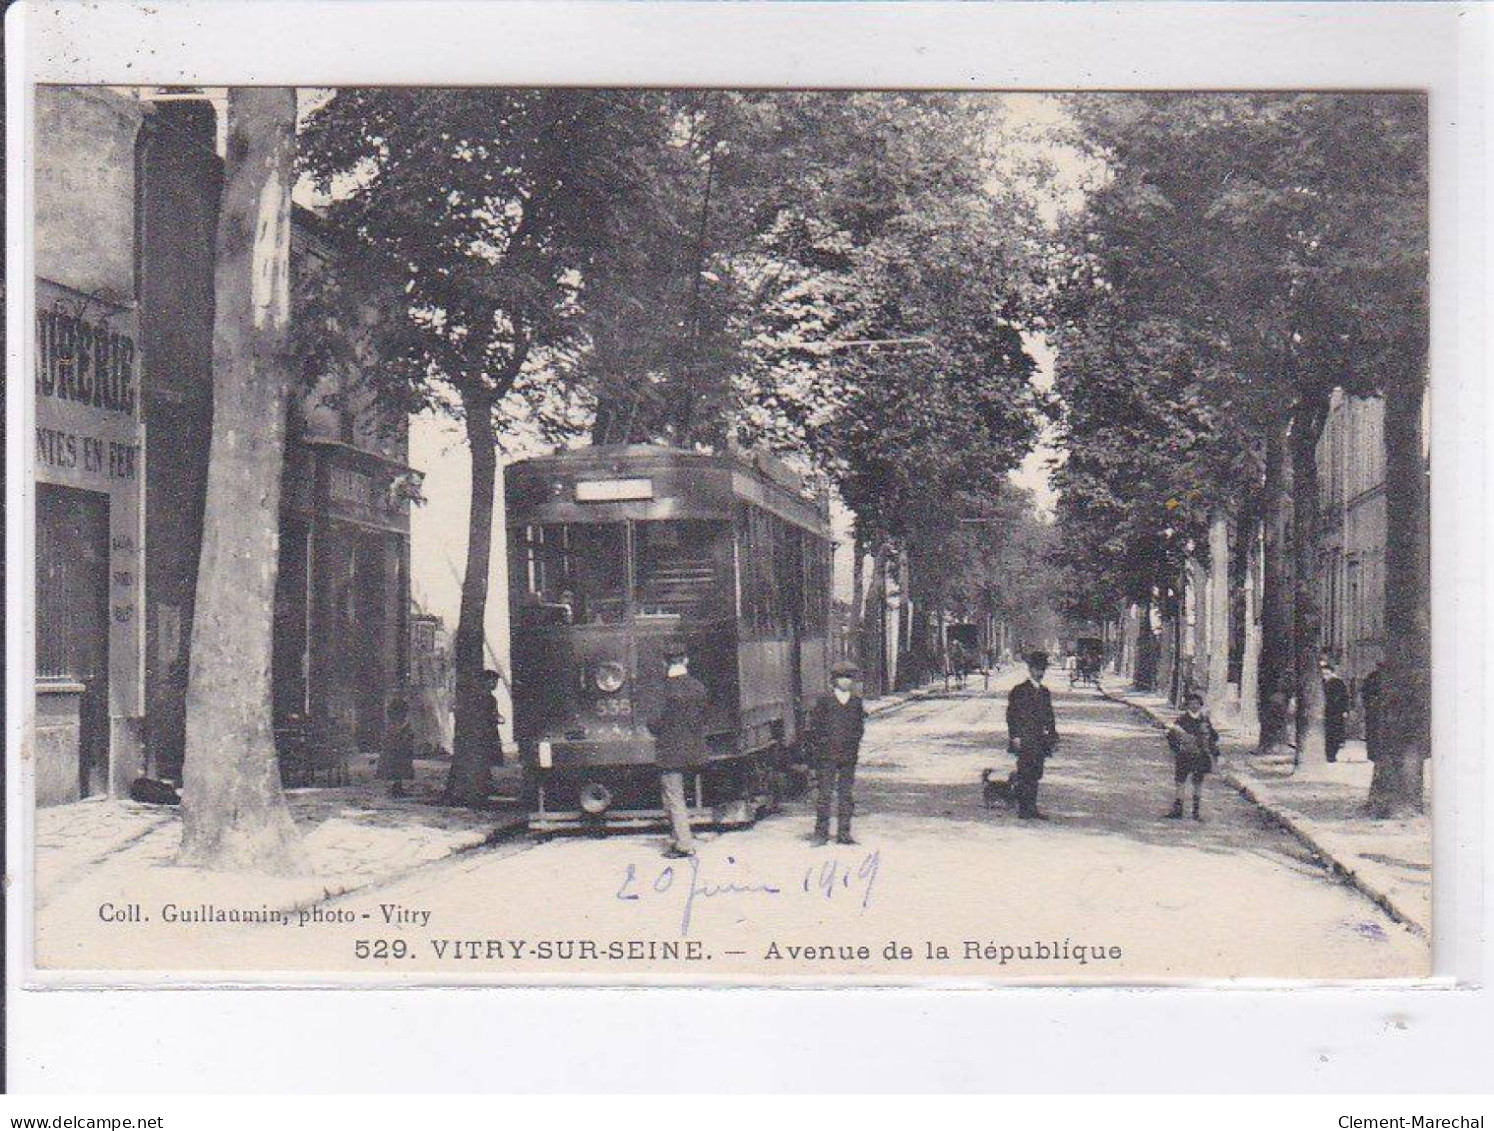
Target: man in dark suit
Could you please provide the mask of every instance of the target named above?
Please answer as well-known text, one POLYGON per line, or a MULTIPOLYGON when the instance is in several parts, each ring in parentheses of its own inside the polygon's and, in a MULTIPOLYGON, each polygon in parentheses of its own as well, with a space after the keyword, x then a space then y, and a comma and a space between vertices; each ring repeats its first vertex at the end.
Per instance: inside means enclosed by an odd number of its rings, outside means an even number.
POLYGON ((1324 723, 1326 758, 1328 762, 1336 762, 1337 756, 1345 741, 1348 715, 1351 708, 1351 700, 1346 683, 1337 672, 1329 656, 1324 655, 1320 661, 1324 695, 1324 723))
POLYGON ((1381 665, 1377 663, 1376 667, 1364 678, 1360 688, 1360 697, 1363 708, 1364 727, 1367 756, 1370 761, 1376 760, 1381 747, 1383 726, 1382 693, 1381 685, 1382 673, 1381 665))
POLYGON ((688 649, 682 640, 671 640, 664 649, 667 672, 662 698, 647 725, 655 740, 655 758, 660 770, 662 802, 670 823, 672 841, 664 854, 670 857, 692 857, 696 852, 684 790, 684 772, 705 763, 705 742, 707 691, 701 682, 688 673, 688 649))
POLYGON ((828 843, 831 808, 834 803, 837 819, 837 842, 846 845, 856 844, 851 835, 854 776, 864 729, 865 712, 862 698, 854 693, 854 682, 860 671, 855 665, 842 660, 832 667, 830 693, 820 697, 811 711, 808 730, 809 746, 815 760, 818 777, 816 824, 812 841, 817 847, 828 843))
POLYGON ((1038 784, 1044 772, 1044 764, 1057 742, 1056 723, 1049 690, 1042 684, 1049 660, 1045 652, 1032 652, 1027 659, 1029 679, 1017 684, 1009 694, 1007 709, 1008 750, 1017 754, 1017 770, 1012 783, 1021 819, 1047 819, 1037 808, 1038 784))

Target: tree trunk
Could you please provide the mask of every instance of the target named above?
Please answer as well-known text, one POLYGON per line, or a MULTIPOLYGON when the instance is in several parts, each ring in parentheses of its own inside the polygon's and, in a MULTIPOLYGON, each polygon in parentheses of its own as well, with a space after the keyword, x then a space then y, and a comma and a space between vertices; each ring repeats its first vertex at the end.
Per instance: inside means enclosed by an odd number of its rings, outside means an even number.
POLYGON ((1229 575, 1230 557, 1229 517, 1221 507, 1212 513, 1209 534, 1210 556, 1207 621, 1208 709, 1217 715, 1222 714, 1229 701, 1230 597, 1229 575))
POLYGON ((879 545, 873 556, 869 593, 864 610, 864 620, 861 627, 864 652, 861 661, 866 669, 867 687, 873 697, 885 695, 887 687, 886 640, 886 548, 879 545))
MULTIPOLYGON (((1243 611, 1244 627, 1244 642, 1241 666, 1239 731, 1245 735, 1256 735, 1261 725, 1259 698, 1259 677, 1261 668, 1262 638, 1259 608, 1257 594, 1262 566, 1259 528, 1253 520, 1248 527, 1248 541, 1246 545, 1246 568, 1243 611)), ((1266 744, 1262 740, 1257 747, 1264 750, 1266 744)))
POLYGON ((292 88, 234 88, 229 91, 227 160, 217 239, 213 352, 213 420, 186 707, 182 840, 177 862, 221 869, 290 872, 298 868, 298 836, 282 791, 272 724, 272 629, 277 576, 281 486, 292 370, 290 362, 290 285, 291 190, 294 174, 296 97, 292 88))
POLYGON ((1420 381, 1408 381, 1386 391, 1384 429, 1386 499, 1385 634, 1387 645, 1381 680, 1383 719, 1369 797, 1369 810, 1376 817, 1390 817, 1423 810, 1423 762, 1431 753, 1430 527, 1428 470, 1423 456, 1422 417, 1423 386, 1420 381))
POLYGON ((492 724, 495 708, 485 680, 484 627, 488 592, 497 461, 492 399, 485 392, 466 391, 462 396, 467 436, 471 454, 472 484, 468 541, 457 632, 454 645, 456 695, 452 759, 443 796, 444 803, 479 808, 486 805, 491 788, 490 764, 498 739, 492 724))
POLYGON ((1317 558, 1320 549, 1319 494, 1316 449, 1327 416, 1328 394, 1319 394, 1299 400, 1291 428, 1293 490, 1294 634, 1297 754, 1297 764, 1326 764, 1326 748, 1324 736, 1324 692, 1319 660, 1322 637, 1322 614, 1318 593, 1317 558))
POLYGON ((905 548, 898 552, 898 571, 900 591, 902 596, 898 611, 898 638, 897 657, 894 661, 894 686, 896 683, 897 663, 902 654, 911 650, 914 622, 913 617, 917 609, 914 600, 913 575, 909 553, 905 548))
POLYGON ((1189 589, 1191 606, 1185 605, 1184 626, 1189 635, 1186 651, 1188 662, 1185 672, 1187 689, 1208 695, 1210 633, 1211 581, 1209 572, 1198 560, 1190 558, 1184 570, 1189 589), (1187 623, 1191 616, 1191 628, 1187 623))
POLYGON ((1292 510, 1292 465, 1288 435, 1290 415, 1283 415, 1267 437, 1264 491, 1264 536, 1261 623, 1261 645, 1258 674, 1260 729, 1260 752, 1278 754, 1289 752, 1288 707, 1294 675, 1292 563, 1291 552, 1292 510))
POLYGON ((1167 602, 1168 598, 1164 593, 1160 619, 1160 631, 1158 641, 1158 658, 1156 684, 1155 690, 1170 702, 1174 694, 1176 667, 1176 615, 1167 602))
POLYGON ((1138 651, 1140 640, 1140 607, 1132 601, 1128 606, 1124 622, 1121 662, 1117 673, 1134 682, 1138 672, 1138 651))
POLYGON ((1158 641, 1152 626, 1152 601, 1146 601, 1139 606, 1137 644, 1134 680, 1135 685, 1140 689, 1150 690, 1157 686, 1159 661, 1158 641))
POLYGON ((862 640, 865 599, 866 570, 865 566, 866 548, 862 537, 858 531, 853 538, 852 590, 849 614, 849 626, 857 636, 856 660, 864 666, 867 658, 862 640))

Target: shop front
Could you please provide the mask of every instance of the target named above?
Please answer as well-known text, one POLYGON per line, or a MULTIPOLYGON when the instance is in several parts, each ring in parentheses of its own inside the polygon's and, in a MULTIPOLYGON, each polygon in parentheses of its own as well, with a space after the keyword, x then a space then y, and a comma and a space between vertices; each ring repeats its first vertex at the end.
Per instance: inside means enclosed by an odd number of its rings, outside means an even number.
POLYGON ((140 418, 140 348, 134 286, 134 147, 141 114, 127 99, 69 88, 40 88, 37 97, 37 163, 34 445, 36 671, 34 757, 36 802, 46 806, 97 794, 125 793, 141 766, 144 436, 140 418))
POLYGON ((290 453, 276 605, 274 699, 283 775, 291 786, 338 782, 354 754, 378 750, 391 700, 409 695, 409 549, 407 485, 410 473, 406 465, 369 450, 334 441, 306 437, 290 453))

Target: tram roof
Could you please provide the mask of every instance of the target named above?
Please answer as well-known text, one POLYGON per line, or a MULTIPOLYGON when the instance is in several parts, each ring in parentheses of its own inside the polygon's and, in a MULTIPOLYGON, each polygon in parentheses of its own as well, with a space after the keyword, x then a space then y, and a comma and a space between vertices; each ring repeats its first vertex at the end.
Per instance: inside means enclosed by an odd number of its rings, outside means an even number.
POLYGON ((576 521, 581 516, 568 513, 585 508, 588 517, 665 518, 674 514, 645 512, 676 509, 681 496, 707 506, 722 510, 728 495, 754 502, 795 522, 828 536, 828 513, 823 502, 805 495, 805 480, 780 460, 764 452, 740 450, 727 454, 698 453, 653 444, 588 446, 515 461, 504 472, 514 490, 509 498, 541 521, 576 521), (590 478, 603 481, 661 476, 672 489, 668 500, 676 506, 662 506, 666 499, 622 500, 579 502, 570 496, 537 498, 524 488, 546 476, 574 484, 590 478))

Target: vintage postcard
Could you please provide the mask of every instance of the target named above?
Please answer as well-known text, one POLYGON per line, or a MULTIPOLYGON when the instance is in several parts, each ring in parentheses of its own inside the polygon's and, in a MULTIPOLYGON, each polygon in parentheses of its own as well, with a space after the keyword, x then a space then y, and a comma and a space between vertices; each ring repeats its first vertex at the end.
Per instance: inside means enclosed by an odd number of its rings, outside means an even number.
POLYGON ((479 86, 36 86, 33 104, 34 339, 29 345, 26 497, 33 537, 24 773, 29 799, 31 980, 45 982, 1151 983, 1198 979, 1407 980, 1431 975, 1431 706, 1428 99, 1417 91, 1123 92, 479 86))

